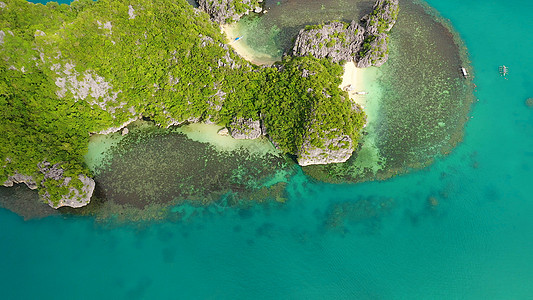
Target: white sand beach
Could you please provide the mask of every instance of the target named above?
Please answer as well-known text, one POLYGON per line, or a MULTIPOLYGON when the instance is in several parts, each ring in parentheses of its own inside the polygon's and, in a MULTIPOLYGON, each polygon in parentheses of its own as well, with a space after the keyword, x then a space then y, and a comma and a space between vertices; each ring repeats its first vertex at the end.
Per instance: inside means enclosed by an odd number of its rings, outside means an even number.
POLYGON ((348 91, 350 99, 364 108, 366 107, 366 95, 361 95, 356 93, 366 93, 368 92, 365 88, 364 82, 362 74, 364 69, 357 68, 354 62, 349 62, 344 65, 344 73, 342 77, 342 82, 339 87, 344 90, 348 91))
POLYGON ((354 62, 349 62, 344 65, 344 73, 342 77, 342 82, 339 87, 344 90, 348 91, 350 99, 362 107, 367 116, 367 122, 370 123, 375 120, 379 106, 380 91, 376 81, 377 75, 377 68, 372 67, 368 68, 357 68, 354 62))
POLYGON ((241 36, 238 29, 238 23, 231 24, 221 25, 221 30, 226 36, 228 40, 228 44, 243 58, 248 61, 256 65, 269 65, 275 62, 277 59, 265 54, 257 52, 251 49, 246 43, 246 36, 242 36, 239 40, 235 41, 236 38, 241 36))

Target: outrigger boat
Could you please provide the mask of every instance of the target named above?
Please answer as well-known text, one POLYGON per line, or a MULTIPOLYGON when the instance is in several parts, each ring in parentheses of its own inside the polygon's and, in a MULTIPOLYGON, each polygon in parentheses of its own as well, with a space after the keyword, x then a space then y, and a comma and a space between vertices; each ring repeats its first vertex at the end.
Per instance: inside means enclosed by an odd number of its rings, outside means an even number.
POLYGON ((503 65, 499 67, 499 71, 502 76, 506 76, 508 73, 508 68, 504 65, 503 65))

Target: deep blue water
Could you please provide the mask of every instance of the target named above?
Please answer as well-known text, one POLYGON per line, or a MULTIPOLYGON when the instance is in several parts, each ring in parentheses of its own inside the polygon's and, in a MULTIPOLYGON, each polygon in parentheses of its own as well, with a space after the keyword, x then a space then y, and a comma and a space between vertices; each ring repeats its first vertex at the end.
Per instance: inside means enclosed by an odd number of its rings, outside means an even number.
POLYGON ((0 208, 0 285, 3 299, 75 299, 79 298, 122 299, 146 298, 223 299, 533 299, 533 146, 533 110, 525 105, 525 99, 532 97, 533 41, 531 37, 533 2, 494 0, 429 0, 430 4, 448 18, 463 37, 469 49, 475 72, 479 102, 473 107, 464 142, 448 156, 426 169, 386 181, 344 186, 310 183, 301 175, 290 183, 290 199, 285 206, 203 214, 178 223, 166 222, 139 229, 129 227, 103 228, 90 219, 53 217, 29 221, 0 208), (339 227, 332 229, 325 226, 328 208, 337 203, 368 204, 364 213, 357 211, 339 227), (507 81, 497 73, 501 63, 511 68, 507 81), (438 205, 433 207, 427 203, 430 196, 438 199, 438 205), (379 203, 387 203, 387 208, 381 208, 379 203))

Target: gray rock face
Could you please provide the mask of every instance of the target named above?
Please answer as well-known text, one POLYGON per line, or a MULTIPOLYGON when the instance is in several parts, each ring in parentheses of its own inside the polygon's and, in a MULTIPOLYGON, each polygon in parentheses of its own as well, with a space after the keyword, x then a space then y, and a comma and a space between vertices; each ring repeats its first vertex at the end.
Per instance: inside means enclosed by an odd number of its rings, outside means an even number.
POLYGON ((230 125, 230 133, 233 138, 238 139, 255 139, 264 134, 261 127, 261 121, 255 121, 251 119, 241 119, 234 120, 230 125))
POLYGON ((396 21, 399 9, 398 0, 377 0, 371 13, 363 17, 360 22, 352 21, 350 24, 342 22, 333 22, 322 25, 309 26, 299 32, 292 50, 292 54, 298 56, 304 56, 311 55, 319 59, 326 58, 330 58, 334 62, 338 62, 343 60, 356 62, 358 67, 380 66, 388 60, 388 33, 392 28, 396 21))
POLYGON ((53 165, 47 161, 44 161, 38 164, 39 172, 43 174, 43 180, 38 184, 33 177, 34 176, 24 175, 17 172, 6 180, 3 185, 7 187, 11 187, 16 183, 24 183, 31 189, 41 188, 46 190, 42 194, 42 199, 49 204, 52 208, 58 208, 64 206, 68 206, 76 208, 84 206, 88 204, 95 188, 95 184, 94 180, 82 174, 78 175, 78 178, 81 183, 81 188, 78 189, 71 184, 72 178, 64 176, 65 169, 61 168, 59 163, 53 165), (52 201, 52 198, 50 194, 46 189, 45 182, 50 180, 57 181, 60 187, 68 186, 68 191, 62 195, 59 201, 52 201))
POLYGON ((378 67, 384 64, 388 59, 388 35, 383 33, 375 36, 371 36, 369 39, 365 39, 365 43, 368 43, 368 51, 361 51, 360 54, 361 55, 357 61, 357 68, 365 68, 370 66, 374 66, 378 67))
POLYGON ((44 174, 44 180, 50 179, 55 180, 61 180, 63 177, 64 170, 60 167, 61 163, 57 163, 53 165, 51 165, 51 163, 45 161, 38 164, 38 169, 39 167, 40 172, 44 174))
POLYGON ((230 135, 229 132, 228 128, 223 128, 217 131, 217 133, 221 136, 228 136, 230 135))
MULTIPOLYGON (((84 175, 78 175, 78 179, 83 183, 81 190, 74 187, 69 187, 68 193, 64 194, 61 198, 57 203, 53 203, 50 198, 50 196, 46 191, 43 196, 44 200, 52 207, 57 209, 57 208, 65 206, 76 208, 82 207, 88 204, 93 193, 95 186, 94 180, 84 175)), ((71 178, 66 176, 65 182, 70 182, 71 178)))
MULTIPOLYGON (((80 174, 78 177, 82 184, 81 190, 71 185, 66 193, 62 195, 59 201, 52 201, 50 194, 46 190, 42 195, 44 201, 48 203, 50 207, 57 208, 67 206, 75 208, 84 206, 88 204, 94 190, 95 184, 94 180, 84 175, 80 174)), ((57 181, 60 186, 68 186, 72 179, 73 178, 64 176, 64 169, 60 168, 60 162, 53 165, 45 161, 38 164, 38 167, 40 171, 44 176, 41 186, 45 187, 44 183, 49 180, 57 181)))
MULTIPOLYGON (((303 166, 320 164, 341 163, 347 161, 351 156, 357 144, 354 144, 352 139, 345 130, 336 128, 324 129, 322 121, 315 116, 311 119, 305 136, 301 145, 298 149, 297 156, 297 161, 299 165, 303 166)), ((353 102, 351 108, 354 112, 359 113, 362 108, 353 102)))
POLYGON ((361 50, 359 53, 359 58, 356 66, 362 68, 370 66, 380 66, 388 60, 388 33, 393 27, 396 22, 399 9, 398 0, 377 0, 374 5, 372 13, 366 16, 361 20, 365 25, 365 39, 361 50))
POLYGON ((362 18, 362 22, 366 23, 366 29, 367 33, 372 35, 376 35, 380 33, 387 32, 391 30, 396 22, 399 9, 399 0, 377 0, 373 7, 373 11, 368 15, 362 18))
POLYGON ((259 3, 263 1, 251 0, 197 0, 199 7, 207 13, 208 13, 213 21, 220 24, 224 24, 234 22, 239 20, 243 15, 247 14, 251 11, 262 11, 259 3))
POLYGON ((20 174, 17 172, 13 175, 8 177, 8 178, 5 182, 4 180, 3 186, 8 187, 12 187, 14 184, 25 183, 27 187, 33 190, 33 189, 37 189, 37 184, 32 176, 20 174))
POLYGON ((347 161, 351 156, 354 150, 354 146, 350 137, 346 135, 338 135, 333 138, 324 140, 323 142, 323 146, 319 147, 313 146, 308 139, 304 140, 303 146, 299 149, 297 160, 299 165, 303 166, 319 164, 339 163, 347 161))
POLYGON ((338 62, 343 60, 348 61, 352 61, 356 60, 356 55, 361 48, 364 38, 364 28, 353 20, 350 24, 342 22, 334 22, 323 25, 311 26, 305 29, 300 30, 295 42, 293 49, 293 54, 297 56, 306 56, 310 54, 315 57, 320 58, 331 58, 333 62, 338 62))

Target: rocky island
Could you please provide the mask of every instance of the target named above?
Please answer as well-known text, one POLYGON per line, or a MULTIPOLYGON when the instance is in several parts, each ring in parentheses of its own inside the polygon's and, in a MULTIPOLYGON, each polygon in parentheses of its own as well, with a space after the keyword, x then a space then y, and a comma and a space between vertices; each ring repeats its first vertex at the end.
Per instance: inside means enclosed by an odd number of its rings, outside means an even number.
POLYGON ((398 0, 378 0, 372 12, 361 20, 348 23, 336 22, 304 28, 297 37, 292 55, 269 67, 257 67, 242 59, 229 47, 218 25, 234 21, 250 11, 261 12, 260 1, 199 1, 200 9, 195 9, 183 0, 172 2, 139 0, 127 5, 116 0, 80 0, 67 5, 50 2, 46 6, 29 3, 23 0, 1 1, 0 30, 0 105, 3 116, 0 127, 4 133, 0 138, 0 180, 6 187, 21 182, 33 189, 37 188, 42 199, 54 208, 63 206, 80 207, 88 203, 95 187, 83 158, 91 134, 116 132, 137 119, 149 120, 162 127, 199 122, 216 123, 228 128, 228 133, 236 139, 253 139, 266 135, 281 152, 295 155, 299 165, 325 164, 343 162, 350 158, 358 142, 366 118, 362 109, 339 87, 343 70, 340 61, 354 61, 361 67, 382 65, 387 59, 387 35, 397 18, 398 0))
POLYGON ((354 20, 350 23, 337 21, 325 24, 307 26, 305 29, 300 30, 292 50, 293 55, 304 56, 311 55, 317 58, 328 58, 335 62, 347 61, 348 62, 356 62, 358 68, 363 68, 371 66, 381 66, 388 60, 388 50, 389 32, 396 22, 399 10, 399 5, 398 0, 378 0, 374 5, 372 12, 365 16, 358 22, 354 20))

